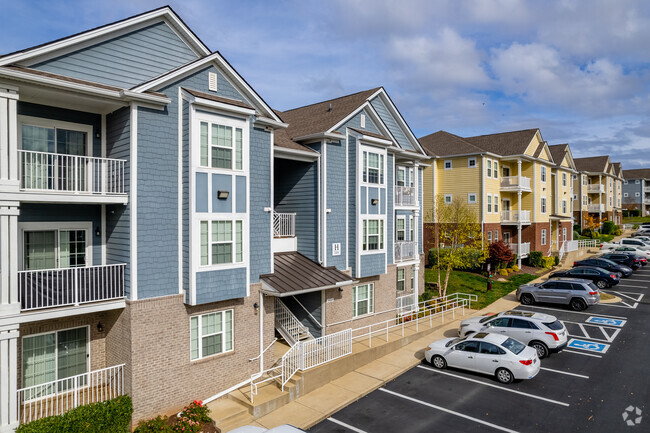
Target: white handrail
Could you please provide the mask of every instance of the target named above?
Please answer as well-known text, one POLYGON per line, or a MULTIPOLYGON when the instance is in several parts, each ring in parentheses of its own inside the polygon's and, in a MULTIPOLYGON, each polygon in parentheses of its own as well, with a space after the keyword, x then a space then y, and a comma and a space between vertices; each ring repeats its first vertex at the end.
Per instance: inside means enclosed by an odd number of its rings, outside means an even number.
MULTIPOLYGON (((301 334, 311 334, 307 327, 302 324, 293 314, 281 299, 276 299, 275 306, 275 324, 276 328, 281 328, 285 330, 293 340, 293 343, 298 342, 301 334)), ((288 343, 293 344, 290 340, 288 343)))
POLYGON ((268 349, 272 347, 274 343, 279 339, 277 338, 275 338, 260 354, 253 358, 249 359, 249 362, 251 362, 261 357, 268 349))

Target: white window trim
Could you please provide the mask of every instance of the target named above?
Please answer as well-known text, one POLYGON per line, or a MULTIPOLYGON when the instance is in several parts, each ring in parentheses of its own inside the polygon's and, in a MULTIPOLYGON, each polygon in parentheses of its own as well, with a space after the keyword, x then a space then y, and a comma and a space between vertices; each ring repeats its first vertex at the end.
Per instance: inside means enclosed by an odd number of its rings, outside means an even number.
MULTIPOLYGON (((26 222, 18 224, 19 237, 18 242, 18 247, 19 269, 24 270, 24 231, 50 231, 71 230, 86 230, 86 267, 93 266, 93 253, 92 249, 94 236, 94 232, 92 226, 93 222, 26 222)), ((59 243, 57 238, 57 244, 56 248, 58 261, 58 255, 59 243)), ((58 270, 63 268, 54 268, 58 270)))
POLYGON ((492 243, 493 238, 492 236, 492 232, 491 230, 487 232, 487 241, 490 243, 492 243))
POLYGON ((358 173, 359 185, 370 187, 385 187, 388 176, 387 167, 387 154, 386 149, 382 149, 377 147, 365 145, 358 145, 359 150, 358 157, 359 158, 358 165, 359 168, 358 173), (364 152, 377 154, 379 156, 380 166, 378 175, 379 179, 379 183, 374 183, 363 180, 363 156, 364 152), (382 168, 381 165, 381 156, 383 156, 383 183, 381 177, 382 168))
MULTIPOLYGON (((207 312, 190 316, 189 319, 190 332, 189 345, 189 352, 190 362, 194 362, 226 354, 235 351, 235 316, 234 309, 226 309, 224 310, 219 310, 207 312), (217 313, 222 313, 222 331, 224 338, 226 334, 225 325, 225 316, 227 311, 232 311, 232 348, 229 350, 223 350, 222 352, 204 356, 202 356, 202 346, 201 342, 202 336, 202 316, 217 313), (198 317, 198 345, 199 355, 196 359, 192 359, 191 336, 191 321, 193 317, 198 317)), ((225 338, 222 341, 222 348, 225 348, 225 338)))
POLYGON ((447 204, 451 204, 453 201, 453 195, 451 194, 444 194, 444 203, 447 204), (446 200, 449 198, 449 201, 446 200))
POLYGON ((567 177, 566 173, 563 172, 562 175, 562 186, 565 187, 567 186, 567 177))
POLYGON ((624 197, 628 197, 628 193, 624 193, 624 195, 623 193, 624 197))
POLYGON ((406 236, 407 232, 406 227, 406 216, 402 215, 403 216, 397 216, 395 220, 395 241, 398 242, 407 241, 407 237, 406 236), (400 220, 404 222, 403 229, 403 230, 399 230, 398 228, 397 222, 400 221, 400 220), (404 239, 402 240, 398 240, 398 233, 399 231, 403 231, 404 233, 404 239))
POLYGON ((546 214, 547 212, 547 201, 546 197, 541 197, 540 200, 540 213, 542 214, 546 214))
POLYGON ((477 202, 477 194, 475 193, 468 193, 468 204, 476 204, 477 202), (474 200, 471 200, 471 196, 475 197, 474 198, 474 200))
POLYGON ((477 168, 478 166, 477 162, 477 158, 475 157, 470 157, 472 158, 468 158, 468 168, 477 168), (469 163, 472 161, 474 162, 474 164, 473 166, 469 163))
MULTIPOLYGON (((397 276, 396 290, 399 292, 403 292, 406 288, 406 276, 405 269, 406 268, 402 267, 396 269, 396 278, 397 276), (399 288, 399 283, 402 282, 402 289, 399 288), (400 270, 402 273, 402 277, 400 280, 400 270)), ((356 307, 355 310, 356 312, 356 307)))
POLYGON ((486 178, 492 178, 492 173, 493 167, 492 160, 490 159, 486 159, 486 166, 485 164, 486 170, 486 178))
POLYGON ((409 241, 411 242, 415 242, 414 235, 415 235, 414 226, 414 217, 413 215, 409 215, 409 231, 408 229, 409 237, 409 241))
POLYGON ((487 212, 488 214, 492 214, 493 212, 493 206, 492 199, 492 195, 488 193, 487 195, 486 206, 487 212))
POLYGON ((401 166, 397 166, 396 168, 395 185, 398 186, 407 186, 406 175, 407 172, 406 167, 401 166), (399 174, 401 171, 403 178, 403 185, 399 185, 398 183, 399 179, 399 174))
POLYGON ((541 229, 541 245, 546 245, 547 243, 547 233, 546 229, 541 229))
POLYGON ((499 214, 499 195, 497 194, 493 194, 493 213, 495 214, 499 214))
POLYGON ((498 173, 499 168, 499 164, 497 160, 494 160, 493 163, 493 177, 494 179, 498 179, 499 177, 499 171, 498 173))
POLYGON ((355 287, 353 299, 353 313, 354 311, 353 317, 356 318, 365 317, 374 314, 375 299, 374 298, 374 283, 369 283, 356 286, 355 287), (368 291, 369 295, 367 299, 368 301, 368 312, 363 314, 358 314, 358 304, 359 300, 357 294, 358 296, 358 288, 363 286, 368 286, 368 291), (372 305, 372 308, 369 307, 372 305))
POLYGON ((568 208, 568 204, 566 199, 563 199, 562 202, 562 214, 565 215, 567 214, 568 208))
MULTIPOLYGON (((91 334, 90 325, 85 325, 83 326, 76 326, 44 332, 26 335, 21 336, 21 360, 19 368, 23 369, 24 355, 24 349, 25 345, 23 343, 24 339, 34 337, 51 334, 55 334, 55 349, 58 354, 58 332, 60 332, 82 328, 87 328, 86 355, 86 372, 90 372, 91 360, 91 334)), ((58 356, 55 356, 55 370, 56 380, 59 380, 58 375, 58 356)), ((20 379, 24 381, 24 373, 20 379)), ((22 382, 20 386, 23 387, 24 382, 22 382)))
POLYGON ((542 183, 546 183, 547 181, 547 174, 548 176, 547 167, 543 165, 541 166, 540 167, 540 180, 542 183))
MULTIPOLYGON (((237 217, 232 217, 231 214, 226 214, 229 216, 219 218, 211 216, 216 214, 210 214, 204 219, 199 219, 199 260, 198 265, 199 271, 226 269, 238 268, 243 267, 246 260, 246 243, 244 240, 245 234, 249 229, 244 219, 237 217), (228 243, 232 244, 232 257, 233 261, 229 263, 213 264, 202 265, 200 261, 201 260, 200 253, 201 242, 200 237, 200 222, 208 222, 208 254, 209 260, 211 263, 212 251, 212 243, 228 243), (216 221, 230 221, 232 224, 232 237, 231 241, 215 242, 212 241, 212 222, 216 221), (242 262, 236 262, 236 221, 242 221, 242 262)), ((227 215, 225 214, 217 214, 220 215, 227 215)))
POLYGON ((453 168, 453 161, 451 160, 444 160, 443 167, 444 170, 452 170, 453 168), (449 167, 445 166, 448 164, 446 163, 449 163, 449 167))
MULTIPOLYGON (((360 255, 376 254, 381 253, 385 253, 387 250, 387 238, 386 215, 367 215, 362 215, 360 220, 359 231, 359 241, 358 250, 360 255), (380 238, 379 240, 381 245, 381 239, 383 238, 383 248, 380 248, 372 250, 364 250, 363 247, 364 240, 363 237, 363 225, 364 221, 372 221, 376 220, 383 222, 383 237, 380 233, 380 238)), ((367 238, 365 243, 368 244, 367 238)), ((368 235, 366 232, 366 238, 368 235)))
POLYGON ((86 133, 86 156, 92 156, 94 135, 92 125, 67 122, 51 119, 20 115, 18 117, 19 125, 17 133, 18 133, 18 148, 22 150, 22 126, 25 125, 46 128, 50 128, 70 130, 86 133))

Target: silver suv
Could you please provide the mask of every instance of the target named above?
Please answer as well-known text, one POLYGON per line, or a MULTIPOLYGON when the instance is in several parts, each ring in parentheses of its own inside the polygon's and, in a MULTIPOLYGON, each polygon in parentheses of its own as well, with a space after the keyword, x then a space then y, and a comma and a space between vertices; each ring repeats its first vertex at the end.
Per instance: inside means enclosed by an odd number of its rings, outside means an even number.
POLYGON ((540 359, 548 356, 552 353, 561 351, 567 346, 568 333, 565 327, 556 317, 546 314, 513 310, 502 312, 496 315, 474 317, 461 322, 458 335, 462 337, 479 332, 497 333, 511 337, 535 349, 540 359))
POLYGON ((568 305, 574 310, 578 311, 586 309, 588 306, 600 303, 600 294, 597 286, 589 280, 574 278, 562 278, 552 278, 544 282, 540 283, 519 286, 516 292, 517 299, 524 305, 531 305, 536 302, 555 303, 568 305))

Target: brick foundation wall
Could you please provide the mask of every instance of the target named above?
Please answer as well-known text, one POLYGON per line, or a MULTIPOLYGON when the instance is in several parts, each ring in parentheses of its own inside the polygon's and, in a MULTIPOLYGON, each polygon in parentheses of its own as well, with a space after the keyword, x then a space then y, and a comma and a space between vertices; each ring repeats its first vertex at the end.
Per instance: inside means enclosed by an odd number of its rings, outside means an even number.
MULTIPOLYGON (((184 304, 182 295, 177 295, 133 302, 129 306, 131 333, 131 394, 134 405, 133 423, 161 414, 169 415, 177 412, 194 399, 205 399, 247 379, 260 368, 259 361, 248 361, 260 354, 259 327, 259 315, 264 314, 264 348, 274 340, 274 298, 264 296, 264 310, 255 310, 253 304, 259 301, 260 284, 253 284, 250 297, 196 306, 188 306, 184 304), (199 314, 225 310, 234 309, 234 351, 190 361, 190 317, 199 314)), ((269 368, 274 360, 267 354, 264 368, 269 368)))
MULTIPOLYGON (((530 225, 522 228, 522 242, 530 242, 531 244, 530 251, 542 251, 544 256, 548 255, 551 244, 551 227, 549 223, 543 222, 545 223, 533 223, 530 225), (542 229, 546 229, 547 234, 546 237, 546 245, 542 245, 541 240, 542 235, 541 234, 542 229)), ((516 241, 516 235, 515 237, 515 243, 516 241)))
POLYGON ((502 227, 500 223, 484 223, 483 226, 483 237, 487 242, 488 238, 488 231, 492 231, 492 242, 496 242, 495 235, 497 234, 495 233, 498 229, 499 232, 498 237, 500 241, 503 237, 503 234, 502 236, 503 231, 502 227))

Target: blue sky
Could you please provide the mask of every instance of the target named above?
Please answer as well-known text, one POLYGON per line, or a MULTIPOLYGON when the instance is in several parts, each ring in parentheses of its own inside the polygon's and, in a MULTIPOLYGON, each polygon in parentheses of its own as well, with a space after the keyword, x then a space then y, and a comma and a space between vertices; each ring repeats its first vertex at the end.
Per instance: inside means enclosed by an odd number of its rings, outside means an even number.
MULTIPOLYGON (((610 154, 613 161, 622 161, 625 168, 650 167, 650 2, 643 0, 526 1, 522 0, 306 0, 268 1, 236 0, 188 0, 168 2, 210 49, 220 51, 271 106, 283 110, 383 85, 418 137, 443 129, 462 136, 476 135, 538 127, 549 144, 570 143, 575 157, 610 154)), ((0 0, 4 18, 0 31, 0 53, 6 53, 59 38, 162 6, 165 2, 145 0, 77 1, 0 0)))

